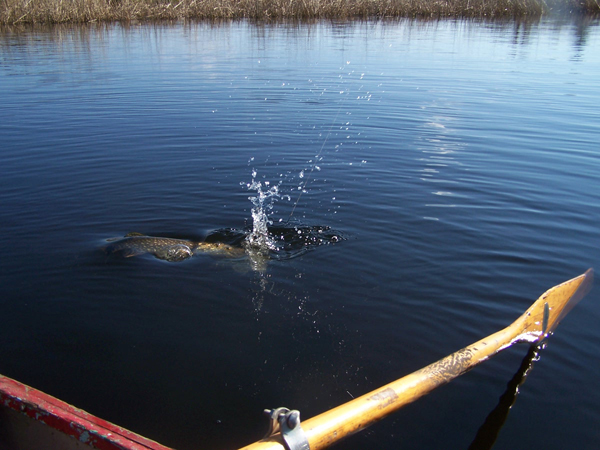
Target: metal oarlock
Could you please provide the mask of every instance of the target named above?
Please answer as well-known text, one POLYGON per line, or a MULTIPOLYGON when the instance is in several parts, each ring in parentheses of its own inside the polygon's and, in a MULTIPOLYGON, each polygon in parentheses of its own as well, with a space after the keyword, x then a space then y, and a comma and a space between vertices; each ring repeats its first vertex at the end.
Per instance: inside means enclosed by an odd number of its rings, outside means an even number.
POLYGON ((300 423, 300 412, 296 410, 290 410, 284 407, 280 407, 272 410, 264 410, 264 413, 270 418, 269 429, 264 438, 270 437, 279 432, 280 432, 287 450, 310 450, 309 443, 300 423))

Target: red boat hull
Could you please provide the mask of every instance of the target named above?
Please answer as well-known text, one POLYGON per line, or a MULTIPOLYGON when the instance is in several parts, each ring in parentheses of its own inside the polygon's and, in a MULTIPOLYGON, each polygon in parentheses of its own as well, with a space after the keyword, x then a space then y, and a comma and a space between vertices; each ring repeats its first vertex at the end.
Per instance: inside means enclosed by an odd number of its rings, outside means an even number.
POLYGON ((173 450, 171 449, 97 417, 51 396, 0 374, 0 449, 5 450, 21 449, 34 450, 40 449, 47 450, 58 449, 62 450, 77 449, 119 450, 173 450))

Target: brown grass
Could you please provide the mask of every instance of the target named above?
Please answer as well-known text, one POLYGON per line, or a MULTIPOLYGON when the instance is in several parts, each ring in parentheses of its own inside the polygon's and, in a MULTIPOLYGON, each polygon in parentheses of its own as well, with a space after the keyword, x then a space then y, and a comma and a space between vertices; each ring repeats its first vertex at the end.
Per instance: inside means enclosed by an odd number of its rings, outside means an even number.
POLYGON ((387 17, 415 17, 430 18, 453 17, 503 18, 518 17, 538 17, 558 9, 574 13, 600 13, 600 0, 0 0, 0 24, 38 23, 78 23, 102 21, 136 21, 198 19, 202 20, 249 19, 265 21, 284 20, 382 18, 387 17))

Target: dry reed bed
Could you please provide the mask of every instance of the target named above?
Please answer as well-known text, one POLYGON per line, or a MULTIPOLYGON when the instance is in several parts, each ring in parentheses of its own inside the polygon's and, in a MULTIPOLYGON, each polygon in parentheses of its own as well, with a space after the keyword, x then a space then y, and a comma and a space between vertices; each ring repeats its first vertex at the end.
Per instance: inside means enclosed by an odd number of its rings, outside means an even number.
POLYGON ((36 23, 79 23, 101 21, 173 20, 189 19, 212 20, 232 19, 275 20, 342 19, 397 17, 414 17, 429 18, 452 17, 506 18, 515 17, 538 17, 557 9, 574 13, 600 13, 600 0, 0 0, 0 24, 36 23))

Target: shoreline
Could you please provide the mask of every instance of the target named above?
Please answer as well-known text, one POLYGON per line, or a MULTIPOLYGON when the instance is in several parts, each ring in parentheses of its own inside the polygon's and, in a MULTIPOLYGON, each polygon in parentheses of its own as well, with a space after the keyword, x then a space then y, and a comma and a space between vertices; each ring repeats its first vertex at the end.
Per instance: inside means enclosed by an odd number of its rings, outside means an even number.
POLYGON ((69 24, 80 23, 182 20, 197 20, 212 21, 246 19, 260 21, 353 20, 406 18, 423 19, 456 18, 496 20, 503 19, 537 19, 549 15, 600 15, 600 0, 383 0, 171 0, 34 0, 1 0, 0 5, 0 25, 47 24, 69 24))

